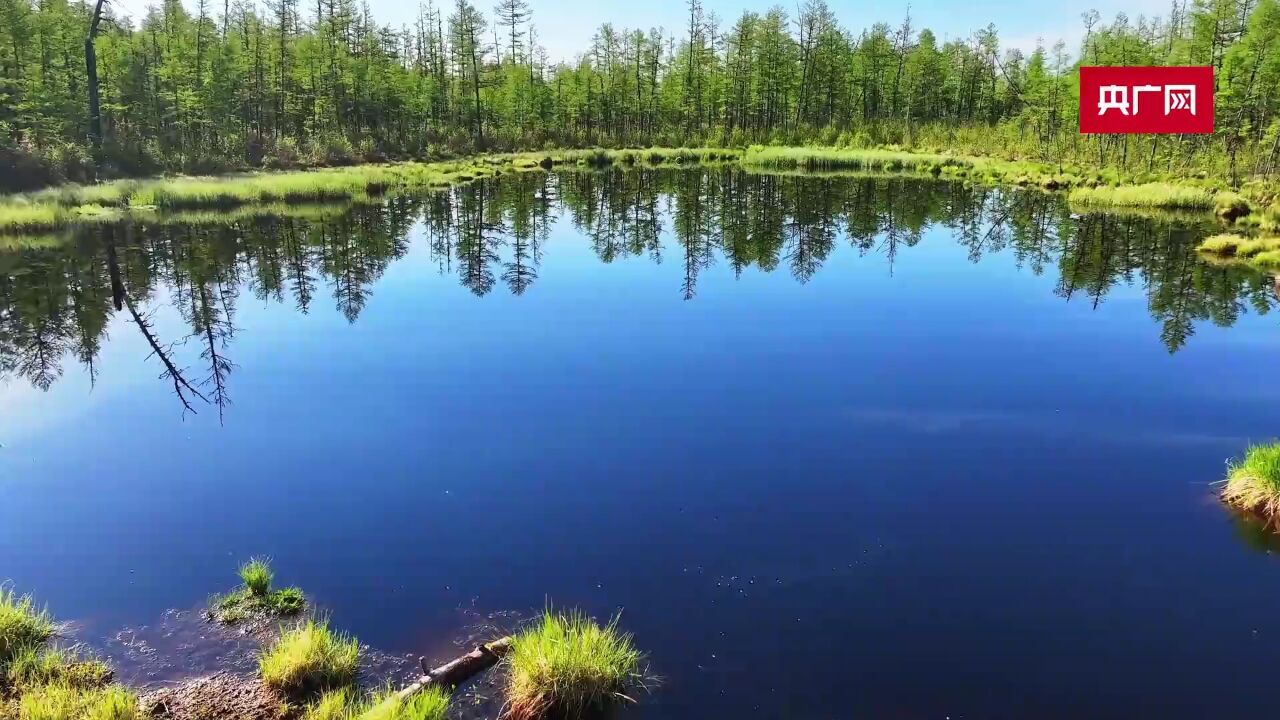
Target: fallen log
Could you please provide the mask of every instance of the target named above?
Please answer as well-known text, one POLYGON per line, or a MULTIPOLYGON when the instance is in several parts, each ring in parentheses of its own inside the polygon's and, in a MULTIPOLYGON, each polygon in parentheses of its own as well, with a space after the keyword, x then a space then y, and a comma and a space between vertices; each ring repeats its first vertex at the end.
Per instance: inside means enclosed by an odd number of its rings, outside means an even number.
POLYGON ((480 645, 470 652, 427 672, 420 678, 397 693, 398 699, 402 701, 431 686, 439 686, 451 688, 492 667, 510 650, 512 638, 508 636, 492 642, 480 645))

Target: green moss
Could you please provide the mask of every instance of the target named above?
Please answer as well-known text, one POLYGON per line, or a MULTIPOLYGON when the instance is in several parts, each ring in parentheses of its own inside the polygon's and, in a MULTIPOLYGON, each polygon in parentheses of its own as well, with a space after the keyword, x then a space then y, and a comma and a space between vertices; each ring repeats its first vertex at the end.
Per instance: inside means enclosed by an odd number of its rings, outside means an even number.
POLYGON ((328 624, 308 621, 292 629, 285 631, 273 645, 260 656, 259 668, 263 681, 270 687, 292 694, 305 694, 346 685, 354 681, 358 667, 360 652, 358 643, 353 639, 329 629, 328 624))
POLYGON ((557 614, 547 611, 540 620, 515 636, 508 656, 507 697, 508 717, 514 720, 531 720, 544 717, 555 717, 573 720, 605 713, 630 700, 627 694, 643 683, 641 672, 643 655, 634 648, 631 637, 617 629, 618 617, 603 627, 579 613, 557 614))

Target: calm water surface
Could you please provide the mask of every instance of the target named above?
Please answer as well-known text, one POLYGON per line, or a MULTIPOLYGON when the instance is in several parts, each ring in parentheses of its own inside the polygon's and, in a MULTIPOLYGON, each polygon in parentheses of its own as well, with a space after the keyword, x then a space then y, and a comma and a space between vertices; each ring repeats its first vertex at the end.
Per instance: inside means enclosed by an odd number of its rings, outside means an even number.
POLYGON ((1200 264, 1190 248, 1209 229, 1174 220, 1072 215, 1056 196, 903 180, 776 177, 715 170, 525 175, 371 207, 307 210, 304 217, 84 230, 65 248, 0 252, 0 574, 100 636, 227 588, 237 561, 261 553, 330 608, 337 624, 385 651, 437 654, 458 631, 458 607, 486 612, 577 605, 602 617, 617 610, 666 682, 637 718, 1238 718, 1273 710, 1272 669, 1280 656, 1280 564, 1266 535, 1236 524, 1211 497, 1228 457, 1278 432, 1276 295, 1268 277, 1200 264))

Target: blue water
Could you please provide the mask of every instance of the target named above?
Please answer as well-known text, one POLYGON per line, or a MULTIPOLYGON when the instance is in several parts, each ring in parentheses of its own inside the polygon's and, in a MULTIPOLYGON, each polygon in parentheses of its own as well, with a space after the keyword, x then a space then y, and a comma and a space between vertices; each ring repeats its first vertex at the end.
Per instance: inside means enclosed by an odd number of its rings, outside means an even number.
MULTIPOLYGON (((1273 709, 1269 670, 1280 657, 1280 560, 1248 541, 1211 494, 1228 458, 1277 433, 1275 368, 1280 342, 1268 280, 1198 265, 1183 238, 1162 258, 1108 275, 1106 293, 1065 292, 1056 241, 1045 241, 1042 268, 1011 246, 975 254, 945 222, 924 222, 916 244, 887 251, 893 220, 856 248, 842 220, 824 260, 810 276, 788 266, 794 232, 776 270, 734 269, 715 240, 688 299, 687 245, 677 235, 676 200, 659 192, 661 263, 648 251, 602 261, 588 229, 557 204, 540 245, 536 280, 518 296, 499 277, 511 251, 510 227, 493 230, 496 283, 481 296, 460 282, 455 251, 442 258, 429 231, 410 217, 401 255, 373 274, 354 323, 335 305, 336 280, 316 271, 317 292, 304 315, 293 297, 262 292, 253 253, 212 250, 240 270, 219 286, 233 317, 215 348, 231 362, 224 409, 194 399, 187 413, 128 313, 111 311, 92 369, 67 352, 54 382, 36 383, 12 367, 0 391, 0 575, 94 633, 149 620, 234 584, 234 566, 249 555, 271 555, 282 581, 301 585, 331 610, 335 624, 382 650, 435 654, 455 634, 459 606, 488 611, 578 606, 601 617, 617 611, 664 681, 636 716, 672 718, 1236 718, 1273 709), (1163 320, 1152 316, 1153 280, 1175 272, 1239 282, 1219 300, 1237 310, 1229 327, 1198 317, 1172 352, 1163 320)), ((214 399, 182 285, 159 279, 137 302, 197 389, 214 399)), ((29 251, 3 265, 8 318, 24 271, 52 251, 29 251)), ((1126 243, 1178 229, 1129 221, 1126 243)), ((931 190, 878 179, 905 204, 931 190)), ((75 257, 101 258, 97 240, 81 242, 75 257)), ((360 235, 345 224, 334 231, 335 248, 360 235)), ((1083 221, 1055 209, 1064 227, 1083 221)))

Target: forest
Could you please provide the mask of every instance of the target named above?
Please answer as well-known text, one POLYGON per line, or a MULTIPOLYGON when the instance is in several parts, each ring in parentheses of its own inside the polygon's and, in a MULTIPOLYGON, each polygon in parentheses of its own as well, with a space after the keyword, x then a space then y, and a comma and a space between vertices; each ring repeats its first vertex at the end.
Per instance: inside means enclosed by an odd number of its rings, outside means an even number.
POLYGON ((208 173, 256 167, 281 168, 403 159, 435 159, 477 152, 591 146, 745 146, 751 144, 809 144, 848 147, 892 146, 1110 167, 1134 172, 1241 177, 1272 175, 1280 161, 1280 4, 1275 0, 1174 0, 1166 16, 1153 18, 1083 12, 1082 46, 1040 45, 1030 53, 1002 45, 996 25, 945 42, 907 14, 898 24, 855 28, 842 23, 823 0, 723 20, 690 0, 685 27, 673 29, 601 26, 579 56, 552 59, 538 41, 536 9, 525 0, 502 0, 491 9, 460 0, 451 6, 424 3, 413 26, 387 27, 355 0, 291 0, 164 1, 139 18, 118 16, 108 1, 0 0, 0 191, 169 171, 208 173), (1217 125, 1213 136, 1083 136, 1078 133, 1076 69, 1081 65, 1211 65, 1215 68, 1217 125))

